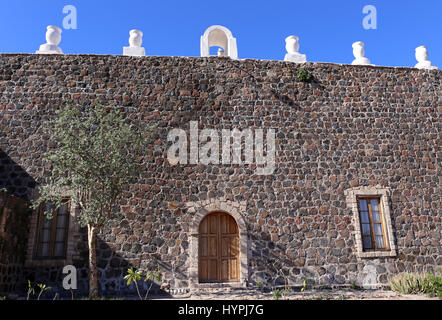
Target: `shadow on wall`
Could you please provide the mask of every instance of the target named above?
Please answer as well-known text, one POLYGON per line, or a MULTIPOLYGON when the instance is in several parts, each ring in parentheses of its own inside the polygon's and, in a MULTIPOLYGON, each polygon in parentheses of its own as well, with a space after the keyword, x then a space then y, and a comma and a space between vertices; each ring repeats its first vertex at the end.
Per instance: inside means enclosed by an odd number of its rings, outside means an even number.
MULTIPOLYGON (((138 298, 136 287, 133 283, 128 286, 124 278, 127 274, 127 270, 132 267, 137 270, 141 270, 144 274, 160 270, 164 279, 164 274, 171 272, 172 267, 162 262, 156 258, 154 253, 149 258, 143 259, 146 254, 140 251, 140 245, 136 242, 123 244, 124 255, 134 257, 128 258, 118 254, 116 250, 98 236, 97 239, 97 264, 99 271, 98 275, 100 294, 104 296, 123 297, 135 296, 138 298)), ((164 290, 160 287, 162 282, 153 281, 150 279, 144 282, 145 276, 138 283, 141 296, 144 297, 150 287, 149 295, 155 295, 170 296, 169 290, 164 290)), ((83 281, 82 287, 88 291, 88 273, 87 258, 81 270, 83 281)), ((85 234, 85 240, 87 239, 85 234)))
MULTIPOLYGON (((139 299, 135 285, 133 283, 128 286, 124 277, 130 267, 145 272, 149 272, 161 270, 162 274, 172 271, 170 266, 154 259, 148 260, 142 260, 143 253, 133 254, 134 258, 130 259, 123 257, 110 245, 97 236, 97 262, 98 274, 99 296, 108 298, 119 297, 125 297, 139 299)), ((72 291, 63 289, 63 279, 68 275, 63 273, 63 265, 56 266, 49 264, 43 267, 29 267, 24 270, 24 280, 20 285, 20 289, 18 293, 22 295, 26 293, 28 280, 35 286, 40 283, 52 288, 43 294, 41 299, 53 299, 57 294, 57 298, 68 299, 80 299, 88 296, 89 290, 89 271, 88 262, 87 229, 82 227, 79 232, 80 239, 76 244, 76 254, 73 258, 72 265, 77 269, 77 289, 72 291)), ((161 289, 161 283, 149 281, 145 282, 143 277, 138 283, 141 296, 144 298, 147 291, 151 285, 148 297, 153 295, 165 297, 171 297, 168 289, 161 289)), ((37 287, 37 294, 30 299, 36 299, 39 292, 37 287)), ((134 247, 138 244, 134 243, 130 246, 134 247)), ((133 252, 130 248, 128 252, 133 252)))
POLYGON ((5 188, 11 194, 23 199, 28 200, 30 199, 32 189, 36 187, 37 183, 23 168, 12 160, 4 151, 0 149, 0 189, 5 188))
POLYGON ((11 159, 4 151, 0 149, 0 292, 7 293, 16 291, 22 282, 22 275, 29 229, 29 218, 31 214, 28 201, 31 190, 36 184, 33 178, 22 168, 11 159))
MULTIPOLYGON (((16 243, 20 238, 19 245, 15 246, 14 255, 9 254, 4 250, 0 250, 3 254, 0 265, 0 279, 2 291, 8 294, 14 293, 25 297, 28 289, 28 279, 35 288, 36 294, 30 299, 36 299, 40 290, 35 286, 39 283, 52 287, 49 291, 43 293, 40 299, 53 299, 56 293, 58 297, 71 298, 71 292, 63 288, 62 281, 67 274, 63 274, 63 267, 57 261, 49 262, 45 267, 23 267, 29 229, 27 218, 24 226, 20 221, 20 228, 16 227, 17 223, 9 218, 0 220, 5 222, 4 229, 10 232, 2 235, 8 235, 8 243, 16 243)), ((137 252, 136 243, 129 244, 133 247, 128 252, 136 258, 127 260, 119 255, 105 242, 98 237, 97 242, 97 253, 99 273, 99 291, 100 295, 108 297, 137 296, 136 287, 132 284, 128 287, 124 278, 128 268, 152 267, 151 269, 142 271, 155 271, 159 269, 165 272, 171 272, 171 267, 159 261, 155 262, 155 254, 147 261, 142 261, 143 252, 137 252)), ((30 199, 32 191, 38 184, 23 168, 12 160, 4 151, 0 149, 0 190, 6 189, 11 199, 15 198, 17 201, 26 202, 30 199)), ((81 228, 79 234, 79 242, 75 244, 76 255, 73 259, 73 264, 77 270, 78 289, 73 292, 75 297, 87 296, 89 289, 89 280, 87 236, 86 228, 81 228)), ((160 290, 160 285, 154 283, 149 294, 162 295, 168 295, 166 291, 160 290)), ((145 290, 150 287, 150 282, 139 281, 139 285, 143 298, 145 290)), ((11 208, 8 212, 8 217, 18 215, 11 208)), ((0 214, 0 218, 6 216, 0 214)))
POLYGON ((16 283, 21 282, 22 269, 24 264, 29 222, 30 210, 27 201, 14 196, 4 191, 0 191, 0 297, 4 293, 16 291, 16 283))

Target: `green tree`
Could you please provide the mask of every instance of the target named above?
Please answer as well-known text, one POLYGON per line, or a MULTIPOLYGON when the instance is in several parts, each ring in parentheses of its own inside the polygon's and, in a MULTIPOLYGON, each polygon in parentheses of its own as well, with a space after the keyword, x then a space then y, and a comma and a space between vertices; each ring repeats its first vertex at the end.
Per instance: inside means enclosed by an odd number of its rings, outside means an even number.
MULTIPOLYGON (((34 209, 44 202, 53 203, 55 209, 61 205, 63 197, 67 192, 72 202, 79 210, 76 216, 81 226, 87 227, 88 233, 89 261, 89 295, 91 299, 98 298, 98 277, 96 253, 96 242, 97 232, 112 220, 122 217, 119 211, 119 200, 132 183, 136 182, 142 172, 142 160, 154 126, 149 126, 142 128, 129 124, 121 113, 115 108, 101 106, 91 107, 83 111, 78 107, 67 106, 57 111, 54 119, 47 123, 47 133, 49 133, 51 150, 46 154, 45 159, 50 165, 50 172, 45 183, 40 186, 38 198, 33 203, 34 209)), ((52 216, 49 210, 46 215, 49 220, 52 216)))

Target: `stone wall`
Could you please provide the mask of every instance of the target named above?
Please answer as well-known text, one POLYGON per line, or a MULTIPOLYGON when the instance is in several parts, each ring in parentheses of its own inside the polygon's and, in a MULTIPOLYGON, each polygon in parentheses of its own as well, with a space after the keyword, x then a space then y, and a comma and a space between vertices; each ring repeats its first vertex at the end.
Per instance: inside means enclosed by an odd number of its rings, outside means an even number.
POLYGON ((0 295, 16 291, 18 289, 22 289, 25 285, 22 278, 27 238, 29 232, 28 228, 30 211, 27 202, 21 199, 9 194, 5 191, 0 190, 0 295))
MULTIPOLYGON (((222 203, 245 203, 239 213, 245 222, 247 247, 247 282, 284 283, 281 273, 294 285, 307 279, 319 285, 349 284, 374 285, 385 284, 393 274, 403 271, 430 271, 441 267, 441 135, 442 89, 441 72, 401 68, 309 63, 301 65, 314 76, 312 83, 298 82, 296 75, 300 65, 282 61, 232 60, 227 58, 141 57, 82 55, 49 55, 1 54, 0 59, 0 149, 28 176, 18 181, 0 172, 0 185, 13 184, 18 195, 29 196, 33 188, 48 173, 42 157, 49 146, 49 137, 43 133, 43 123, 54 115, 55 110, 68 103, 89 107, 96 103, 114 106, 125 112, 129 120, 140 125, 158 124, 153 143, 146 151, 144 165, 147 175, 129 190, 120 206, 125 218, 100 233, 101 244, 98 254, 102 289, 111 292, 125 289, 123 277, 128 265, 152 270, 160 267, 172 288, 189 288, 192 284, 192 224, 196 213, 191 204, 197 202, 215 209, 222 203), (200 129, 274 129, 276 134, 276 168, 272 175, 256 175, 255 165, 170 165, 167 160, 167 133, 175 127, 189 131, 189 121, 198 121, 200 129), (345 194, 346 189, 373 186, 388 188, 388 202, 396 256, 362 258, 357 254, 354 216, 345 194)), ((79 268, 79 280, 87 287, 87 265, 84 254, 74 262, 79 268)), ((84 251, 84 237, 77 247, 84 251)))

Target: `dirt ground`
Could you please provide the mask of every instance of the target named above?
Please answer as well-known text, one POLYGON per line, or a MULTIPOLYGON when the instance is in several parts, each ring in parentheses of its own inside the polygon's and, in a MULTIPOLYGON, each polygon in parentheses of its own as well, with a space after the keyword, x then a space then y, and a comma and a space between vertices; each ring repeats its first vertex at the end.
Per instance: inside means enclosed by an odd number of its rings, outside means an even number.
MULTIPOLYGON (((382 290, 354 290, 350 289, 336 290, 329 290, 308 290, 304 292, 294 292, 282 293, 278 300, 442 300, 437 297, 432 297, 423 294, 403 295, 392 291, 382 290)), ((210 292, 187 294, 175 295, 167 298, 159 296, 151 298, 155 299, 203 300, 274 300, 275 298, 273 292, 268 292, 264 293, 255 291, 246 291, 236 292, 210 292)))

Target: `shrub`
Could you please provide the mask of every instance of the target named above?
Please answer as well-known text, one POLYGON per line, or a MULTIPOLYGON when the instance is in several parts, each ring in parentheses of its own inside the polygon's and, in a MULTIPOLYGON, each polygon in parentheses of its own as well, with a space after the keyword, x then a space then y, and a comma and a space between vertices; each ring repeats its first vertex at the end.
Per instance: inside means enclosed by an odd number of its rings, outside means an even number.
POLYGON ((306 70, 302 68, 300 69, 299 69, 296 76, 297 76, 298 81, 303 82, 311 82, 312 78, 313 78, 311 74, 306 70))
POLYGON ((396 292, 403 294, 414 294, 423 293, 431 295, 436 295, 440 297, 442 296, 442 278, 439 271, 437 274, 428 273, 426 274, 414 273, 410 273, 406 272, 397 275, 392 278, 390 282, 391 289, 396 292))
POLYGON ((425 293, 438 296, 440 298, 442 298, 442 277, 440 272, 435 273, 437 274, 429 273, 427 274, 425 279, 423 288, 425 293))

